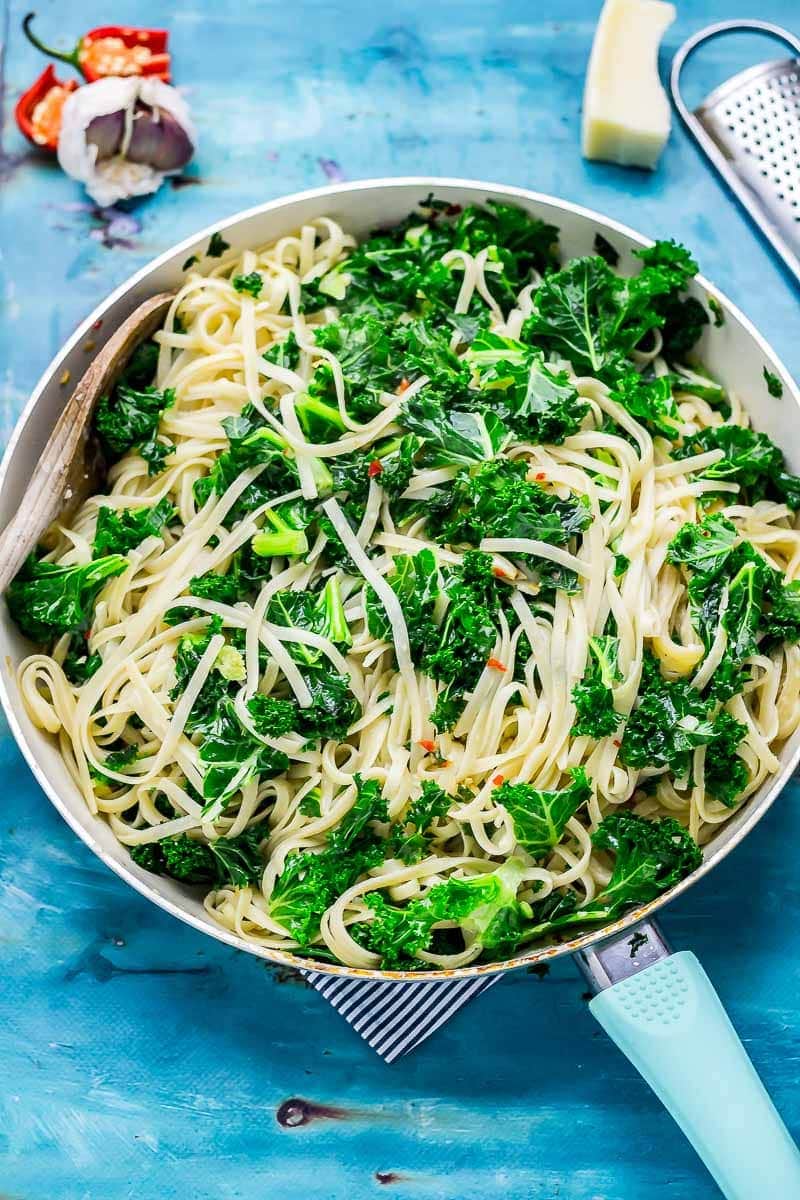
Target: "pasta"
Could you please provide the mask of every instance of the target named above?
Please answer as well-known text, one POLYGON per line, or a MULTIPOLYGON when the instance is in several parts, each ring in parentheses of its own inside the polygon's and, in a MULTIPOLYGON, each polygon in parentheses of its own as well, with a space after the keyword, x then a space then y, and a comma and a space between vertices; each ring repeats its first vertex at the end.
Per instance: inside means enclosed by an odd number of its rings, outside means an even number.
POLYGON ((405 224, 361 244, 327 217, 259 249, 233 250, 218 238, 210 257, 189 269, 162 328, 97 415, 98 432, 111 460, 107 490, 48 532, 41 557, 12 584, 8 600, 21 627, 43 647, 20 663, 18 682, 29 718, 56 739, 77 788, 141 866, 203 888, 212 918, 250 942, 361 967, 458 967, 615 917, 629 904, 652 898, 698 864, 700 847, 778 767, 777 750, 800 722, 798 484, 767 437, 752 432, 741 400, 686 362, 707 315, 683 294, 695 265, 671 242, 644 253, 638 279, 625 282, 601 255, 558 266, 555 230, 506 205, 450 213, 430 199, 405 224))

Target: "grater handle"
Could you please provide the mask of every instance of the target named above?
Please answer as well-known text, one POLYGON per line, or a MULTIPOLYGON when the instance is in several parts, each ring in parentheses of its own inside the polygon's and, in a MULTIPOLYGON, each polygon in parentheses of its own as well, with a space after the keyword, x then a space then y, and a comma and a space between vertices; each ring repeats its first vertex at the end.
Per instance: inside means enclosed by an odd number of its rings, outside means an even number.
POLYGON ((726 1200, 787 1200, 800 1196, 800 1154, 766 1092, 711 983, 694 954, 682 951, 665 957, 600 992, 589 1004, 592 1014, 647 1081, 681 1127, 712 1174, 726 1200))
POLYGON ((766 33, 791 47, 800 58, 800 39, 785 29, 773 23, 754 19, 736 19, 713 24, 697 32, 680 47, 673 60, 670 75, 670 87, 673 103, 683 122, 720 175, 800 284, 800 260, 778 230, 755 202, 751 191, 730 166, 725 156, 707 132, 695 114, 688 107, 683 97, 680 84, 682 71, 688 59, 700 46, 713 39, 728 33, 745 31, 766 33))

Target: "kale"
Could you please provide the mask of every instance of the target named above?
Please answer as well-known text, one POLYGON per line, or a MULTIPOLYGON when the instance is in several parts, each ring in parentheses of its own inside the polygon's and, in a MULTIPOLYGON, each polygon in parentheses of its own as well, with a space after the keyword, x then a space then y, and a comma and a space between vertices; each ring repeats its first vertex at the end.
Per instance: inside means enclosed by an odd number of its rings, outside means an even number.
POLYGON ((379 451, 377 460, 382 468, 377 475, 378 483, 390 498, 397 499, 408 487, 414 472, 414 460, 420 444, 417 438, 410 434, 396 440, 389 446, 379 451))
POLYGON ((700 472, 704 478, 725 480, 737 483, 743 491, 745 502, 752 504, 763 498, 773 499, 784 502, 796 512, 800 507, 800 478, 786 472, 782 453, 768 435, 737 425, 722 425, 709 427, 687 438, 681 446, 673 451, 673 458, 682 459, 717 449, 722 450, 724 455, 720 460, 705 467, 700 472))
POLYGON ((243 591, 239 562, 236 558, 226 574, 220 574, 212 572, 199 576, 193 577, 190 581, 189 590, 192 595, 230 605, 235 604, 241 597, 243 591))
POLYGON ((714 327, 719 328, 725 324, 725 314, 720 302, 712 296, 707 299, 708 306, 712 314, 714 327))
POLYGON ((372 893, 366 898, 374 916, 359 929, 362 946, 380 956, 382 969, 412 968, 420 963, 414 959, 418 952, 429 948, 435 925, 443 921, 456 922, 469 946, 478 943, 490 956, 501 958, 511 952, 519 942, 532 911, 530 905, 516 899, 526 868, 520 859, 512 858, 492 872, 467 878, 449 877, 446 882, 433 886, 424 898, 413 900, 402 907, 391 906, 380 893, 372 893))
POLYGON ((239 293, 248 294, 256 300, 260 295, 263 285, 263 278, 259 271, 254 271, 246 275, 237 275, 232 277, 232 283, 235 290, 239 293))
POLYGON ((492 571, 491 556, 479 551, 467 551, 460 568, 446 572, 444 587, 448 601, 443 621, 437 628, 435 640, 422 657, 420 667, 435 680, 445 685, 446 701, 440 697, 437 706, 437 721, 446 713, 451 717, 455 711, 455 699, 474 687, 492 654, 499 632, 496 617, 500 604, 498 585, 492 571))
MULTIPOLYGON (((397 368, 391 361, 392 341, 385 322, 375 316, 359 314, 343 314, 337 322, 314 330, 314 340, 317 345, 335 355, 341 369, 348 412, 357 420, 368 420, 381 411, 380 393, 394 390, 401 378, 397 368)), ((339 418, 333 374, 328 363, 324 360, 317 365, 308 390, 309 397, 332 408, 339 418)))
POLYGON ((89 629, 97 594, 108 581, 122 573, 129 566, 126 558, 118 553, 81 564, 68 566, 37 560, 31 555, 6 590, 6 599, 10 615, 23 634, 40 645, 48 644, 64 633, 75 633, 89 629))
POLYGON ((532 271, 544 271, 553 265, 557 230, 514 206, 490 200, 485 207, 469 206, 460 211, 447 212, 434 201, 426 201, 419 212, 392 228, 378 232, 358 246, 337 271, 348 277, 346 292, 339 302, 341 308, 351 311, 383 312, 387 318, 407 310, 418 314, 453 313, 460 289, 461 277, 457 262, 447 265, 440 260, 450 250, 461 249, 473 255, 485 249, 490 266, 486 273, 487 285, 499 303, 512 308, 519 290, 531 277, 532 271))
POLYGON ((294 701, 256 693, 247 703, 248 711, 258 732, 266 737, 279 738, 295 730, 298 724, 298 707, 294 701))
POLYGON ((267 509, 263 514, 264 525, 253 538, 251 544, 254 554, 262 558, 281 556, 297 557, 307 554, 309 546, 305 530, 311 522, 311 515, 305 502, 298 500, 267 509))
POLYGON ((409 864, 419 861, 429 852, 429 840, 426 834, 435 820, 447 815, 452 799, 432 780, 423 780, 420 795, 410 803, 390 830, 389 843, 391 855, 409 864))
POLYGON ((373 829, 375 823, 385 823, 388 819, 385 801, 376 780, 365 781, 357 773, 354 777, 356 793, 353 805, 329 835, 327 847, 319 851, 293 851, 287 856, 269 899, 269 911, 272 918, 283 925, 300 946, 308 946, 318 932, 320 919, 329 906, 362 875, 384 859, 386 846, 373 829))
POLYGON ((470 471, 460 470, 449 492, 449 510, 432 513, 428 523, 434 536, 450 544, 479 544, 483 538, 501 537, 538 540, 562 547, 585 529, 590 520, 590 510, 581 499, 562 499, 526 479, 527 465, 524 461, 503 458, 484 463, 470 471))
POLYGON ((595 901, 580 912, 607 919, 632 905, 646 904, 676 884, 699 866, 702 860, 701 851, 689 833, 675 819, 667 817, 653 821, 622 810, 606 816, 592 836, 594 847, 614 854, 614 866, 611 878, 595 901))
POLYGON ((230 245, 223 237, 220 233, 215 231, 211 236, 209 242, 206 252, 207 257, 221 258, 225 252, 230 249, 230 245))
MULTIPOLYGON (((386 580, 399 598, 408 631, 412 658, 421 670, 445 686, 437 701, 432 720, 438 728, 451 728, 463 708, 463 694, 474 686, 492 654, 499 630, 495 617, 500 604, 498 581, 493 574, 491 556, 478 551, 467 551, 460 567, 438 571, 433 552, 426 548, 414 556, 398 555, 386 580), (441 596, 447 602, 443 620, 437 624, 433 613, 441 596)), ((382 605, 370 587, 365 592, 365 607, 369 632, 374 637, 390 640, 391 628, 382 605)))
POLYGON ((766 648, 783 641, 800 640, 800 584, 784 582, 783 576, 747 542, 735 543, 738 534, 734 525, 720 514, 713 514, 697 524, 686 523, 673 539, 668 550, 668 561, 681 564, 689 571, 688 595, 692 620, 707 649, 711 647, 721 621, 726 634, 726 644, 723 656, 709 684, 708 697, 723 702, 741 690, 747 678, 742 669, 743 661, 756 652, 762 637, 766 648), (722 602, 727 592, 727 603, 723 613, 722 602))
POLYGON ((164 498, 151 507, 115 509, 112 505, 102 505, 99 510, 93 544, 93 557, 97 559, 111 553, 124 554, 137 547, 146 537, 160 536, 163 528, 173 522, 176 515, 174 507, 168 497, 164 498))
POLYGON ((306 738, 315 739, 319 738, 340 740, 346 737, 350 727, 361 717, 361 705, 350 689, 350 681, 348 677, 331 670, 326 666, 321 665, 305 671, 303 676, 312 698, 312 706, 298 709, 298 731, 306 738))
MULTIPOLYGON (((183 635, 178 644, 175 657, 175 682, 170 692, 170 699, 178 700, 186 689, 213 637, 221 632, 222 626, 221 618, 213 615, 205 629, 183 635)), ((219 703, 228 696, 228 681, 217 669, 212 669, 202 687, 186 719, 186 732, 204 731, 212 726, 219 703)))
MULTIPOLYGON (((347 650, 352 643, 352 637, 345 617, 339 582, 335 576, 330 576, 320 592, 280 590, 271 597, 267 611, 267 619, 274 624, 289 629, 310 632, 324 637, 337 646, 347 650)), ((323 652, 314 645, 288 637, 286 641, 289 652, 298 662, 307 665, 319 663, 323 652)))
POLYGON ((262 356, 265 361, 289 370, 295 370, 299 364, 300 352, 294 332, 290 332, 283 340, 276 342, 265 351, 262 356))
POLYGON ((763 369, 763 375, 769 395, 778 399, 782 399, 784 390, 782 382, 779 377, 765 366, 763 369))
POLYGON ((704 767, 704 785, 709 794, 728 807, 733 807, 750 779, 745 761, 735 751, 747 732, 746 726, 734 718, 730 713, 724 711, 719 714, 714 723, 714 735, 706 748, 704 767))
POLYGON ((737 536, 736 527, 722 514, 712 514, 699 523, 686 522, 668 545, 667 560, 674 564, 682 564, 696 572, 715 575, 724 569, 731 555, 737 536))
POLYGON ((74 634, 70 640, 69 648, 62 664, 62 668, 68 680, 76 686, 80 686, 95 674, 102 664, 102 658, 98 651, 89 654, 85 636, 80 634, 74 634))
POLYGON ((568 822, 580 806, 588 800, 592 792, 591 785, 584 769, 580 767, 571 769, 571 782, 567 787, 554 790, 540 790, 527 783, 504 782, 493 792, 493 800, 504 807, 511 817, 517 844, 524 849, 535 859, 545 856, 561 840, 568 822))
MULTIPOLYGON (((296 465, 288 444, 267 425, 252 406, 246 405, 239 416, 226 418, 222 422, 230 447, 218 456, 210 472, 196 481, 193 489, 196 503, 201 506, 213 495, 222 496, 247 468, 262 465, 266 467, 256 479, 247 486, 225 518, 225 524, 229 527, 255 508, 290 491, 298 489, 299 481, 296 465)), ((318 460, 310 460, 320 492, 330 490, 331 478, 327 468, 318 460)))
POLYGON ((606 816, 591 836, 595 847, 613 855, 613 869, 609 881, 593 901, 581 908, 577 907, 575 893, 556 891, 533 907, 533 922, 523 930, 523 941, 528 942, 590 924, 603 924, 616 919, 631 907, 649 903, 696 869, 702 861, 702 853, 687 830, 669 816, 655 822, 621 809, 606 816))
POLYGON ((622 678, 617 665, 619 638, 609 636, 589 638, 589 661, 582 680, 572 689, 572 700, 576 708, 577 718, 571 730, 574 736, 587 735, 596 739, 613 736, 622 718, 614 709, 613 688, 622 678))
POLYGON ((493 458, 509 440, 509 431, 502 421, 490 411, 453 409, 448 409, 436 395, 424 388, 403 405, 398 421, 402 427, 422 440, 426 463, 430 466, 449 466, 455 464, 471 464, 493 458))
POLYGON ((470 388, 470 373, 467 364, 455 355, 450 346, 450 338, 446 330, 424 320, 416 320, 398 325, 392 333, 392 345, 403 380, 412 382, 425 375, 427 381, 424 392, 429 399, 435 399, 446 410, 454 407, 471 409, 475 398, 470 388))
POLYGON ((210 885, 216 887, 232 886, 237 888, 259 884, 265 865, 260 848, 264 838, 263 826, 249 826, 242 834, 234 838, 222 837, 206 842, 183 834, 164 838, 159 841, 139 844, 129 848, 132 860, 140 867, 157 874, 165 874, 186 883, 210 885))
MULTIPOLYGON (((728 697, 715 695, 713 687, 705 700, 691 684, 683 680, 668 681, 662 677, 655 660, 646 658, 638 704, 630 718, 623 736, 620 757, 627 765, 635 767, 669 767, 675 776, 684 779, 690 778, 693 750, 699 746, 706 746, 706 785, 710 793, 729 805, 746 784, 748 777, 744 761, 733 752, 746 733, 746 727, 724 711, 713 717, 709 717, 708 708, 714 700, 728 697)), ((743 632, 738 645, 732 633, 728 666, 723 668, 723 678, 727 684, 733 677, 734 690, 739 690, 735 669, 747 651, 749 635, 743 632)))
POLYGON ((662 342, 662 352, 669 361, 682 360, 694 346, 709 318, 701 303, 695 297, 681 298, 679 294, 688 281, 697 273, 698 266, 686 249, 673 241, 658 241, 652 247, 635 252, 644 264, 644 270, 662 271, 670 278, 671 286, 667 292, 656 297, 653 302, 654 308, 661 318, 662 342))
MULTIPOLYGON (((408 631, 412 655, 417 661, 428 647, 437 641, 438 632, 433 620, 434 607, 440 592, 439 574, 435 557, 432 551, 426 548, 414 555, 396 555, 392 568, 385 579, 399 599, 408 631)), ((365 612, 370 636, 388 641, 392 638, 391 626, 382 603, 370 585, 365 587, 365 612)))
POLYGON ((148 456, 148 466, 160 469, 164 459, 171 451, 171 446, 160 443, 157 438, 158 425, 163 411, 175 404, 175 394, 173 389, 158 390, 151 386, 138 390, 120 382, 111 397, 103 395, 98 403, 94 418, 94 428, 105 451, 113 461, 132 449, 145 450, 148 456), (163 453, 155 447, 163 446, 163 453))
POLYGON ((676 440, 681 427, 676 404, 672 395, 672 376, 666 375, 647 380, 635 371, 628 371, 619 379, 610 393, 610 398, 621 406, 636 420, 652 433, 676 440))
POLYGON ((714 724, 707 719, 707 704, 691 683, 683 679, 667 680, 661 673, 656 659, 647 654, 644 661, 637 706, 631 714, 623 735, 620 756, 622 762, 631 767, 669 767, 677 777, 686 777, 689 773, 692 752, 698 746, 708 743, 713 736, 714 724))
POLYGON ((144 389, 151 384, 156 374, 160 349, 158 343, 152 340, 147 340, 136 347, 121 372, 118 383, 136 391, 144 389))
POLYGON ((542 354, 521 342, 484 330, 477 335, 465 357, 472 367, 480 389, 480 402, 489 408, 522 440, 558 444, 578 430, 589 408, 588 403, 580 398, 576 389, 569 381, 567 374, 547 367, 542 354))
POLYGON ((533 310, 523 326, 523 339, 565 359, 575 368, 613 383, 628 367, 627 357, 649 331, 663 326, 668 319, 674 321, 674 313, 668 310, 697 268, 685 250, 673 243, 661 242, 647 250, 636 252, 643 262, 641 273, 632 278, 618 277, 600 256, 575 259, 561 270, 545 277, 534 296, 533 310))
POLYGON ((212 718, 204 723, 203 738, 199 752, 199 758, 204 768, 203 797, 208 802, 215 801, 223 805, 251 779, 269 777, 282 773, 289 768, 289 759, 283 752, 275 750, 254 738, 241 724, 231 700, 224 697, 217 703, 212 718))

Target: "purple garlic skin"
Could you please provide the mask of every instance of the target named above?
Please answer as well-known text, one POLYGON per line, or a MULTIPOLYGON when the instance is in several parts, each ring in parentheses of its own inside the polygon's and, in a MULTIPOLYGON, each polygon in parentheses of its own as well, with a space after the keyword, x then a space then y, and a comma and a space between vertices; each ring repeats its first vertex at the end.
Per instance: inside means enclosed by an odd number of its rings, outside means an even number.
POLYGON ((160 171, 171 171, 179 169, 189 162, 193 153, 193 146, 185 130, 173 116, 163 109, 154 110, 138 101, 134 111, 131 135, 126 156, 130 162, 147 164, 160 171))
POLYGON ((104 115, 95 117, 86 128, 86 140, 89 145, 94 145, 97 149, 97 161, 110 158, 118 152, 122 143, 125 125, 125 114, 123 110, 104 115))
MULTIPOLYGON (((186 132, 174 117, 163 109, 156 110, 138 100, 133 111, 131 133, 125 157, 130 162, 148 165, 159 171, 175 171, 190 162, 193 152, 193 146, 186 132)), ((110 158, 121 151, 125 133, 125 110, 119 111, 93 118, 86 130, 87 144, 97 146, 97 161, 110 158)))

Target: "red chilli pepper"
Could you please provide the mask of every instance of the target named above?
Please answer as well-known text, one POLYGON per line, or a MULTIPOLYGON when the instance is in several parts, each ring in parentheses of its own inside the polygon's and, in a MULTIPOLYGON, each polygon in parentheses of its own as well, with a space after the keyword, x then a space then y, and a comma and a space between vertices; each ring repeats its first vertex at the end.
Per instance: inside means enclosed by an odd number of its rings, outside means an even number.
POLYGON ((54 67, 49 65, 27 91, 20 96, 15 108, 15 116, 20 131, 36 146, 51 152, 56 152, 61 124, 62 109, 69 94, 79 87, 76 80, 61 81, 56 76, 54 67))
POLYGON ((501 774, 497 774, 493 776, 491 781, 495 786, 499 786, 503 784, 504 780, 504 776, 501 774))
POLYGON ((487 661, 486 665, 488 668, 503 672, 506 672, 506 666, 496 658, 490 657, 487 661))
POLYGON ((419 741, 419 744, 426 752, 431 753, 435 752, 436 748, 435 742, 429 739, 423 739, 419 741))
POLYGON ((41 41, 32 32, 30 26, 36 14, 30 13, 23 19, 23 30, 30 43, 49 56, 70 64, 80 71, 89 83, 110 76, 154 76, 166 82, 170 81, 170 55, 167 50, 168 31, 112 25, 93 29, 81 37, 72 51, 64 52, 51 47, 41 41))
POLYGON ((370 461, 367 473, 369 478, 374 478, 378 476, 382 473, 383 469, 382 462, 378 459, 370 461))

